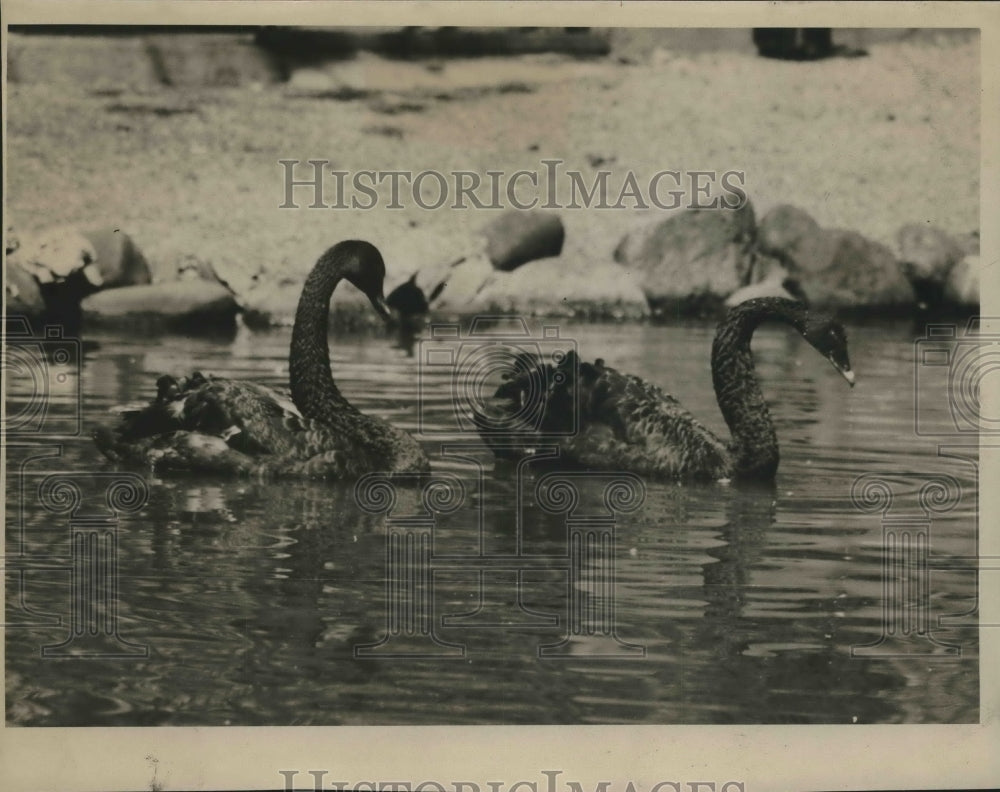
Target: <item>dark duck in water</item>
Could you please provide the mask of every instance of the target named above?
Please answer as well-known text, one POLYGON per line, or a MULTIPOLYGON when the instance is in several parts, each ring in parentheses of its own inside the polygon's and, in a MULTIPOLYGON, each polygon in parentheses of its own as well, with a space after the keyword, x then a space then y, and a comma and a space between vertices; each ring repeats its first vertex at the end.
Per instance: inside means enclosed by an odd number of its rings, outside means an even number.
POLYGON ((536 415, 537 432, 530 436, 481 432, 484 440, 498 457, 530 453, 532 444, 560 445, 560 462, 585 468, 616 469, 658 478, 715 480, 724 479, 773 481, 779 462, 778 442, 770 413, 756 377, 750 343, 755 329, 765 320, 789 323, 854 386, 844 327, 830 317, 810 313, 803 303, 781 298, 752 299, 731 308, 719 326, 713 343, 711 361, 714 388, 719 406, 732 435, 728 442, 716 436, 670 395, 652 383, 606 366, 600 358, 593 364, 580 362, 572 352, 559 366, 541 365, 512 374, 497 390, 489 412, 473 416, 480 428, 501 426, 504 415, 536 415), (524 403, 531 398, 541 399, 534 412, 524 403))
POLYGON ((339 392, 331 374, 328 334, 329 302, 339 281, 346 280, 364 292, 383 319, 388 316, 383 297, 384 263, 378 249, 365 241, 342 241, 321 256, 305 282, 296 313, 289 358, 291 401, 261 384, 193 374, 188 378, 159 377, 157 397, 145 408, 125 412, 118 427, 97 429, 94 436, 99 449, 112 461, 149 466, 158 471, 177 470, 239 475, 315 477, 329 479, 355 478, 369 472, 419 472, 429 470, 429 462, 414 437, 380 419, 362 414, 339 392))

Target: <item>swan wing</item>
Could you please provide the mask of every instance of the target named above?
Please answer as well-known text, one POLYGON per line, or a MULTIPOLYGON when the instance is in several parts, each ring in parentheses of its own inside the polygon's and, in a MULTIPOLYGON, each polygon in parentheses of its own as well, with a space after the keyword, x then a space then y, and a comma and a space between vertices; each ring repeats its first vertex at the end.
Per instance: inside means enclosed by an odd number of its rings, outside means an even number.
POLYGON ((120 414, 121 420, 115 429, 99 428, 93 436, 99 448, 110 459, 164 470, 191 471, 224 474, 249 474, 270 477, 305 477, 331 479, 350 477, 381 469, 427 469, 427 459, 412 438, 374 418, 353 414, 336 426, 304 417, 284 394, 257 383, 196 375, 179 381, 161 378, 159 395, 142 409, 130 409, 120 414))
POLYGON ((124 442, 111 430, 102 427, 95 434, 95 440, 103 452, 113 461, 146 467, 159 473, 180 472, 230 476, 254 476, 264 478, 298 478, 339 479, 360 474, 354 459, 342 450, 328 449, 311 454, 303 447, 300 455, 273 454, 263 455, 248 454, 231 447, 226 440, 218 436, 198 432, 174 431, 124 442))
POLYGON ((558 370, 535 361, 533 368, 523 367, 520 374, 511 374, 495 393, 491 407, 497 414, 473 414, 482 438, 498 458, 528 455, 539 442, 551 443, 558 436, 561 464, 592 469, 616 469, 653 477, 715 480, 729 475, 730 459, 727 445, 685 409, 675 397, 640 377, 624 374, 598 360, 591 364, 569 358, 558 370), (508 415, 542 415, 535 435, 520 432, 504 437, 484 431, 508 415))
POLYGON ((358 469, 367 470, 371 464, 364 444, 357 442, 358 427, 353 424, 349 426, 333 426, 317 420, 304 418, 287 397, 272 389, 256 383, 213 378, 202 386, 185 394, 183 401, 183 428, 187 431, 221 438, 232 450, 261 459, 261 464, 274 473, 309 462, 310 466, 301 473, 308 475, 310 470, 325 471, 323 477, 351 475, 358 469))
POLYGON ((578 433, 564 442, 563 455, 576 463, 591 466, 597 463, 606 468, 610 467, 656 477, 716 479, 725 475, 728 467, 728 451, 726 445, 681 405, 679 401, 659 387, 637 376, 624 374, 610 368, 605 368, 592 383, 582 383, 579 402, 581 413, 578 433))

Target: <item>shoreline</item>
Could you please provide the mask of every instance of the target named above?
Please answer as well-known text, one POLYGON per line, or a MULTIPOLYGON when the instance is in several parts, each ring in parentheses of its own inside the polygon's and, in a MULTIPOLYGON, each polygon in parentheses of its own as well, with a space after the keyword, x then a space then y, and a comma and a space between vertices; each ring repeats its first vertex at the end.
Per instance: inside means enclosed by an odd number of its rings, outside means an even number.
MULTIPOLYGON (((11 80, 8 86, 7 223, 24 233, 56 226, 109 226, 129 233, 150 263, 154 282, 174 280, 185 267, 213 272, 243 297, 258 283, 299 283, 319 253, 341 238, 367 238, 382 250, 388 266, 387 291, 414 273, 432 270, 478 249, 482 227, 498 214, 492 210, 433 210, 413 204, 383 211, 279 209, 285 197, 282 160, 327 159, 338 172, 517 173, 558 158, 589 189, 607 172, 615 194, 626 173, 645 185, 659 172, 741 171, 758 218, 781 203, 800 206, 824 228, 850 229, 894 250, 896 231, 905 224, 926 223, 957 236, 976 230, 979 222, 979 39, 920 31, 929 39, 870 43, 868 57, 793 63, 756 57, 745 29, 746 51, 707 48, 694 52, 643 44, 641 59, 579 59, 551 54, 456 59, 390 60, 363 51, 352 59, 295 70, 286 82, 268 83, 252 68, 230 87, 186 85, 186 77, 231 75, 228 60, 197 37, 176 36, 176 87, 144 83, 148 75, 129 73, 122 49, 141 45, 142 39, 93 39, 53 51, 50 36, 11 36, 26 53, 11 76, 35 64, 41 75, 75 71, 76 84, 11 80), (87 74, 102 46, 108 47, 99 74, 87 74)), ((612 254, 625 236, 675 215, 680 209, 638 208, 564 210, 565 244, 551 276, 528 279, 540 296, 577 284, 604 290, 602 278, 623 278, 612 254)), ((583 312, 613 316, 616 307, 588 297, 583 312)), ((644 31, 614 31, 634 38, 618 45, 638 47, 644 31)))

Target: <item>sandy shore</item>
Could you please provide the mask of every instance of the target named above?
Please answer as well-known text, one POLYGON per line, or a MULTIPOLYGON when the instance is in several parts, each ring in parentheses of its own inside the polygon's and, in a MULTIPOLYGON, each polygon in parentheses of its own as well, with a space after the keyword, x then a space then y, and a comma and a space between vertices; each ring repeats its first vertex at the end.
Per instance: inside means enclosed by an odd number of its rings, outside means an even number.
MULTIPOLYGON (((824 226, 853 228, 893 247, 895 231, 906 222, 929 222, 957 235, 979 227, 979 47, 977 39, 938 43, 887 43, 870 46, 870 57, 795 63, 768 60, 740 51, 689 53, 654 50, 640 63, 621 64, 612 58, 581 62, 553 56, 401 63, 365 56, 316 73, 297 74, 286 84, 255 83, 233 88, 140 90, 98 84, 89 89, 14 83, 8 86, 7 178, 9 222, 26 231, 59 224, 110 225, 130 232, 159 271, 168 271, 188 254, 209 262, 228 277, 250 276, 260 270, 302 272, 326 246, 344 237, 366 237, 383 249, 395 277, 463 253, 477 229, 494 216, 490 210, 427 210, 408 202, 401 210, 278 209, 285 197, 281 159, 323 159, 342 170, 539 171, 541 159, 556 158, 591 179, 601 168, 613 171, 615 184, 630 170, 641 183, 658 171, 742 171, 759 219, 773 205, 792 202, 809 212, 824 226)), ((567 229, 565 256, 607 260, 626 231, 665 215, 661 209, 567 209, 561 213, 567 229)))

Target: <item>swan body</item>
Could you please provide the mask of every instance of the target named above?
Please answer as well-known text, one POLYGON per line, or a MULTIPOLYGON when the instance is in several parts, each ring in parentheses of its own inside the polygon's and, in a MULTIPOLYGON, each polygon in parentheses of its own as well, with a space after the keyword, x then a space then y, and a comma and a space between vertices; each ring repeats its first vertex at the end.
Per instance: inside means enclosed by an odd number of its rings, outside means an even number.
POLYGON ((345 278, 363 291, 383 318, 387 316, 382 293, 385 266, 377 249, 365 241, 343 241, 326 252, 318 261, 306 281, 297 310, 290 351, 291 398, 257 383, 206 376, 197 371, 189 377, 160 376, 154 401, 140 409, 123 411, 118 426, 98 429, 93 436, 100 450, 112 461, 146 465, 158 471, 187 471, 239 475, 308 477, 330 479, 355 478, 369 472, 421 472, 429 469, 429 462, 414 437, 380 419, 362 414, 342 396, 331 375, 328 336, 329 301, 339 281, 345 278))
MULTIPOLYGON (((763 321, 774 320, 791 324, 853 384, 844 328, 830 317, 811 315, 802 303, 782 298, 758 298, 734 306, 719 325, 712 349, 713 383, 719 406, 732 435, 729 442, 715 435, 673 397, 654 384, 604 365, 600 358, 593 364, 579 361, 572 352, 557 367, 540 365, 511 377, 496 391, 493 408, 501 414, 524 413, 524 400, 541 389, 530 387, 529 378, 542 379, 547 383, 536 435, 560 446, 560 462, 586 468, 616 469, 657 478, 716 480, 729 479, 768 481, 774 479, 779 461, 778 442, 770 414, 755 375, 750 343, 754 330, 763 321), (569 424, 576 410, 576 427, 569 424)), ((511 449, 508 438, 483 433, 483 439, 499 457, 527 453, 539 439, 530 436, 511 449)), ((497 416, 474 416, 481 428, 497 416)))

